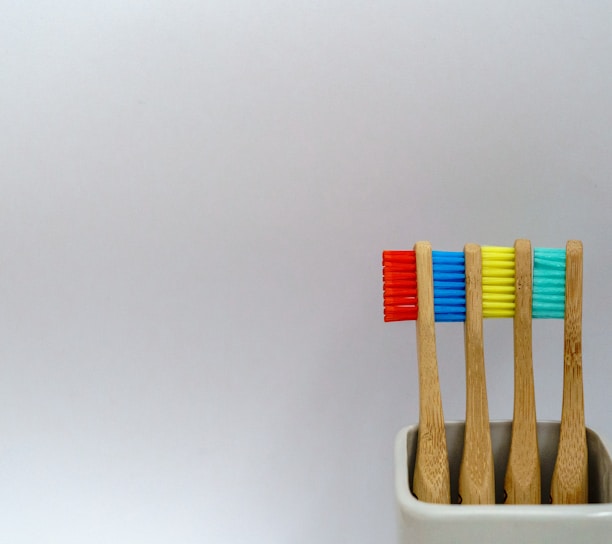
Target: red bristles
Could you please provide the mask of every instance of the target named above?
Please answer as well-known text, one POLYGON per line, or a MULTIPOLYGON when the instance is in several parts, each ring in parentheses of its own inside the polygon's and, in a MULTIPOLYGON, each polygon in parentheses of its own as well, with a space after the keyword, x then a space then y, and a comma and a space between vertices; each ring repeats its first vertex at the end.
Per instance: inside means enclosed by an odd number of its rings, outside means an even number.
POLYGON ((416 320, 418 312, 417 299, 416 258, 414 251, 384 251, 382 256, 383 276, 384 321, 416 320))

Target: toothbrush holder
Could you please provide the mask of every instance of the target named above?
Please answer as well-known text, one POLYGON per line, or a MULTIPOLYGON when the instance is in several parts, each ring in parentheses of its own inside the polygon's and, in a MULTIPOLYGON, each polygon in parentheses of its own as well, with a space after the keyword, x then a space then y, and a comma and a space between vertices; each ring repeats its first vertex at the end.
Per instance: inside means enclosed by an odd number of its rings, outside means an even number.
MULTIPOLYGON (((609 450, 604 441, 595 431, 587 428, 587 437, 589 472, 589 503, 577 505, 503 505, 503 481, 509 453, 512 421, 494 421, 490 423, 493 452, 495 463, 496 505, 457 505, 459 469, 463 447, 464 422, 446 422, 446 431, 451 481, 451 504, 445 505, 427 503, 417 500, 411 492, 412 478, 416 452, 418 425, 405 426, 397 435, 395 449, 395 490, 398 513, 398 544, 514 544, 518 542, 542 544, 608 544, 612 542, 612 461, 609 450)), ((545 421, 536 423, 541 466, 542 500, 547 502, 550 495, 550 485, 559 439, 559 422, 545 421)))

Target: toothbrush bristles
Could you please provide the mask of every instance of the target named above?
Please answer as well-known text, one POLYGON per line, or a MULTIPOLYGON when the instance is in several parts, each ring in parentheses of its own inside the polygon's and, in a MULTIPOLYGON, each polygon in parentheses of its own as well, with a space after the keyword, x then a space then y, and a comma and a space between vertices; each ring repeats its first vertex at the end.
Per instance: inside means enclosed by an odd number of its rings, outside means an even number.
POLYGON ((481 250, 482 260, 482 290, 483 318, 506 318, 513 317, 515 312, 515 251, 513 247, 482 246, 481 250))
POLYGON ((460 322, 465 321, 465 260, 463 252, 432 251, 435 322, 460 322))
POLYGON ((533 284, 533 299, 532 312, 533 318, 552 318, 563 319, 565 314, 565 298, 566 250, 554 248, 534 248, 533 284))
POLYGON ((416 320, 418 314, 417 297, 416 258, 414 251, 384 251, 382 256, 383 276, 383 287, 384 321, 388 322, 393 321, 416 320))

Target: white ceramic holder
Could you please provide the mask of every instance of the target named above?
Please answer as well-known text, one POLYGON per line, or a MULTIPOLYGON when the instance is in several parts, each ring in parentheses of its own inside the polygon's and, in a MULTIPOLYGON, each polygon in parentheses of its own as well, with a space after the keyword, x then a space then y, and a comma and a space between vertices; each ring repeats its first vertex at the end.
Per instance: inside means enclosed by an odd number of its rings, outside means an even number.
MULTIPOLYGON (((446 422, 446 429, 451 481, 451 501, 456 504, 444 505, 427 503, 417 500, 410 491, 416 451, 418 424, 401 429, 396 438, 395 461, 396 502, 398 507, 398 535, 400 544, 509 544, 526 543, 549 544, 612 544, 612 462, 609 450, 600 436, 592 430, 587 429, 589 472, 589 504, 575 505, 503 505, 503 484, 511 437, 511 421, 499 421, 490 423, 495 467, 496 505, 456 505, 459 469, 463 447, 464 422, 446 422)), ((559 422, 538 422, 537 429, 541 466, 542 500, 548 502, 550 494, 550 483, 554 466, 559 438, 559 422)))

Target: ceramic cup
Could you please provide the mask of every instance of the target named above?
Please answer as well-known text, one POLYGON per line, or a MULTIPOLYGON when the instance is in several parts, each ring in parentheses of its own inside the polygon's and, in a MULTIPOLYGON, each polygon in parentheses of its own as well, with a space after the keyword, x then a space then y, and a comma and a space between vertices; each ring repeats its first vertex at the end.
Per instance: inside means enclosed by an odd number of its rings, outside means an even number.
MULTIPOLYGON (((575 505, 503 505, 503 484, 511 437, 511 421, 497 421, 490 424, 495 468, 496 490, 496 505, 457 505, 458 476, 463 446, 464 422, 447 422, 446 426, 451 482, 451 501, 455 504, 439 505, 418 501, 411 492, 412 474, 415 460, 418 424, 401 429, 396 438, 395 461, 396 502, 398 509, 398 543, 403 544, 515 544, 519 543, 550 544, 612 544, 612 463, 610 452, 602 438, 593 430, 587 429, 589 472, 589 504, 575 505)), ((559 439, 559 422, 538 422, 537 428, 541 467, 542 500, 548 502, 550 485, 559 439)))

